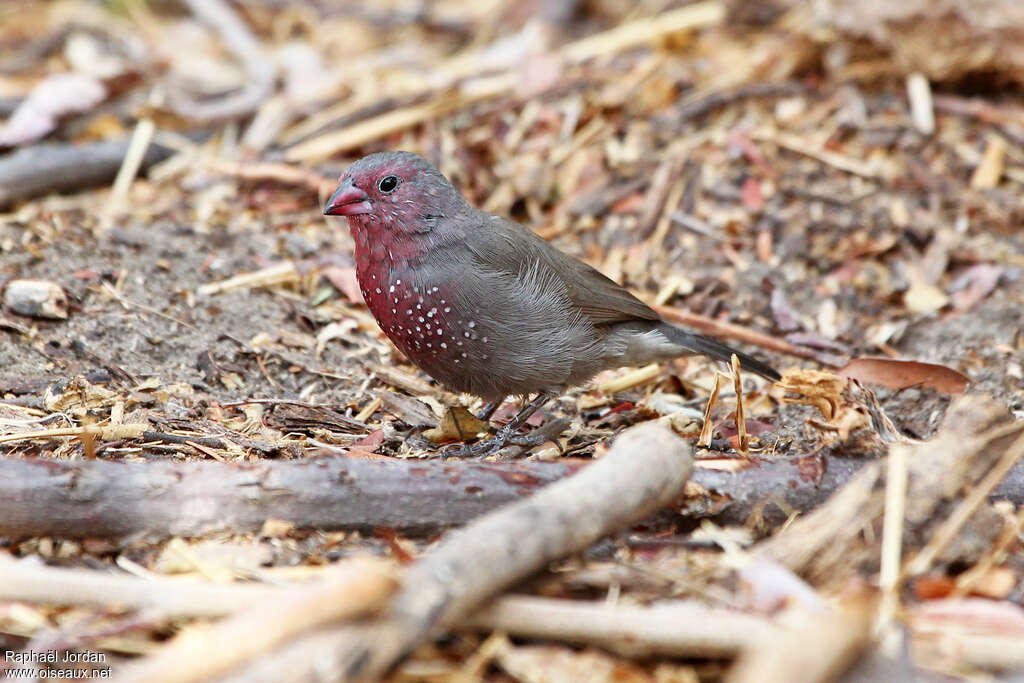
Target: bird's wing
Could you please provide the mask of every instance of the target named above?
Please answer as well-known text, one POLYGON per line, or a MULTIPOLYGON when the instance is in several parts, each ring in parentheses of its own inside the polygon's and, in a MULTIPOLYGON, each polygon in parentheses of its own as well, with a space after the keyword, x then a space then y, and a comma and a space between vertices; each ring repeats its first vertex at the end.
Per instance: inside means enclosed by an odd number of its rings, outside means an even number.
POLYGON ((627 290, 587 264, 558 250, 537 234, 515 222, 480 212, 481 224, 466 242, 477 261, 485 267, 523 277, 529 272, 540 269, 564 284, 567 296, 577 308, 596 325, 633 320, 661 320, 659 315, 627 290))

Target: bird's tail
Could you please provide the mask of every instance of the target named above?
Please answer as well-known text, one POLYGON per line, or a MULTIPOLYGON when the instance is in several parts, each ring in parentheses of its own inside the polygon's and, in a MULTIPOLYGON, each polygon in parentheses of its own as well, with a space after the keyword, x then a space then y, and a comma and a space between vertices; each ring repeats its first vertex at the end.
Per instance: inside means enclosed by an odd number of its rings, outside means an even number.
POLYGON ((663 323, 657 327, 672 343, 680 345, 696 353, 701 354, 729 363, 733 354, 737 355, 742 369, 755 373, 770 381, 779 381, 782 377, 775 369, 751 356, 712 339, 701 335, 692 333, 667 323, 663 323))

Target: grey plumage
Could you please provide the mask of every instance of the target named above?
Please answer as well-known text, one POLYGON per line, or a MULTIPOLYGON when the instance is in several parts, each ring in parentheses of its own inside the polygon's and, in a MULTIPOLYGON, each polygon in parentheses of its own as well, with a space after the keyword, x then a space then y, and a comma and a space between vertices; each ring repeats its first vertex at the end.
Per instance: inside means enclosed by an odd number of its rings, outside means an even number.
POLYGON ((418 366, 449 387, 494 401, 509 395, 542 394, 502 432, 510 433, 547 397, 584 382, 602 369, 660 361, 688 354, 701 354, 726 361, 736 352, 742 367, 773 381, 781 378, 770 366, 713 340, 671 325, 630 292, 581 261, 561 252, 526 227, 471 207, 440 172, 421 157, 404 151, 370 155, 353 164, 328 202, 324 213, 347 216, 356 246, 357 275, 366 303, 389 338, 418 366))
POLYGON ((759 360, 706 337, 683 330, 663 321, 653 309, 592 267, 560 251, 528 229, 516 223, 467 207, 455 221, 442 222, 434 232, 435 242, 418 267, 424 285, 456 281, 458 309, 472 311, 476 340, 464 363, 457 366, 441 361, 424 369, 450 387, 492 400, 544 390, 555 393, 584 382, 603 369, 661 361, 689 354, 702 354, 727 362, 735 352, 743 368, 771 380, 779 379, 778 373, 759 360))

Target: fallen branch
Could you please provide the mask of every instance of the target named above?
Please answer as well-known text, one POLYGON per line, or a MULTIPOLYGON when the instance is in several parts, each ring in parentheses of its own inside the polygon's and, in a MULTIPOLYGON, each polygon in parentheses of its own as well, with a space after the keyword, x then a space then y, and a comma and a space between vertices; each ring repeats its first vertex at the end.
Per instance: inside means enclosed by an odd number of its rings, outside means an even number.
MULTIPOLYGON (((671 601, 646 607, 514 595, 497 598, 459 623, 458 629, 498 630, 517 636, 593 645, 631 657, 658 655, 686 657, 725 657, 773 637, 779 627, 767 618, 730 609, 713 608, 693 602, 671 601)), ((87 606, 145 611, 163 617, 212 617, 237 615, 229 621, 221 622, 212 638, 235 631, 226 625, 233 622, 240 628, 253 621, 252 605, 272 606, 278 614, 289 612, 308 590, 314 606, 326 597, 322 592, 332 585, 348 586, 347 580, 368 581, 371 588, 380 588, 378 579, 388 577, 386 569, 361 562, 359 572, 344 564, 336 577, 334 568, 325 569, 322 576, 312 585, 279 587, 240 582, 231 583, 193 582, 158 578, 150 579, 79 569, 47 567, 28 560, 17 561, 0 557, 0 601, 40 603, 63 606, 87 606)), ((280 617, 263 621, 262 627, 269 630, 280 617)))
MULTIPOLYGON (((97 460, 0 460, 0 536, 117 537, 143 532, 150 538, 202 536, 213 532, 246 533, 259 531, 267 517, 288 520, 301 529, 346 530, 396 529, 406 534, 428 534, 464 524, 500 506, 525 497, 593 462, 588 459, 567 458, 554 461, 491 462, 431 459, 417 461, 334 457, 305 461, 215 462, 211 461, 181 462, 156 459, 144 463, 97 460)), ((763 460, 752 458, 736 471, 696 468, 691 480, 711 494, 687 497, 681 510, 687 519, 710 518, 721 524, 747 524, 753 517, 770 524, 784 521, 791 513, 812 511, 852 480, 865 465, 862 460, 815 455, 777 456, 763 460)), ((1017 465, 992 495, 1019 503, 1024 501, 1024 466, 1017 465)), ((680 520, 679 514, 666 512, 651 521, 672 524, 680 520)))
POLYGON ((738 651, 774 641, 781 628, 765 617, 683 601, 673 601, 647 606, 619 606, 600 603, 526 596, 504 596, 467 618, 468 627, 489 631, 500 631, 514 636, 595 646, 629 657, 659 656, 709 658, 734 656, 738 651))
POLYGON ((0 601, 15 601, 108 608, 115 605, 124 609, 151 610, 167 617, 201 617, 222 616, 270 599, 283 589, 255 584, 237 584, 191 583, 168 579, 141 579, 131 575, 106 573, 82 569, 55 568, 24 560, 17 561, 0 554, 0 601))
MULTIPOLYGON (((129 146, 129 139, 125 139, 80 145, 64 144, 44 144, 21 148, 0 158, 0 208, 4 208, 18 201, 29 199, 52 192, 73 192, 109 184, 115 177, 129 146)), ((173 151, 160 145, 152 144, 142 159, 141 168, 146 168, 169 157, 173 151)))
POLYGON ((509 502, 515 501, 574 471, 579 464, 549 463, 542 471, 522 463, 448 462, 437 460, 414 462, 381 458, 369 460, 342 457, 298 462, 227 463, 154 461, 143 463, 122 463, 99 460, 0 460, 0 536, 19 537, 54 534, 63 537, 117 537, 142 532, 153 539, 174 536, 196 537, 219 531, 238 533, 259 531, 267 517, 292 521, 300 528, 368 530, 382 526, 409 532, 430 532, 464 523, 509 502))
POLYGON ((418 644, 453 627, 491 597, 557 559, 579 552, 604 536, 628 526, 678 497, 693 467, 689 445, 661 426, 646 424, 627 431, 616 440, 608 454, 580 472, 520 502, 483 517, 447 538, 407 570, 399 591, 385 617, 367 625, 323 631, 303 639, 245 669, 236 680, 309 680, 315 675, 321 680, 377 679, 418 644))

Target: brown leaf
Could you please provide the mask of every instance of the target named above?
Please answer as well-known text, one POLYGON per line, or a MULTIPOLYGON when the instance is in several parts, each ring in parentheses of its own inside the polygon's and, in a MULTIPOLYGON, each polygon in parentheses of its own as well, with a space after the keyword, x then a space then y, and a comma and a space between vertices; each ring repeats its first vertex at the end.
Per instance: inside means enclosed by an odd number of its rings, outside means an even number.
POLYGON ((783 400, 787 402, 801 403, 817 407, 826 420, 832 420, 837 414, 842 404, 841 394, 846 385, 846 380, 832 373, 803 369, 794 369, 785 371, 782 381, 778 385, 788 394, 793 394, 797 396, 786 396, 783 400))
POLYGON ((899 390, 917 386, 934 389, 941 393, 949 395, 964 393, 970 382, 969 378, 954 369, 940 365, 909 360, 900 360, 884 358, 858 358, 850 361, 837 372, 840 376, 849 379, 855 379, 865 384, 878 385, 894 390, 899 390))
POLYGON ((473 438, 480 434, 488 432, 488 423, 478 419, 464 407, 456 406, 447 410, 439 426, 423 432, 423 436, 436 443, 456 440, 463 441, 473 438))

